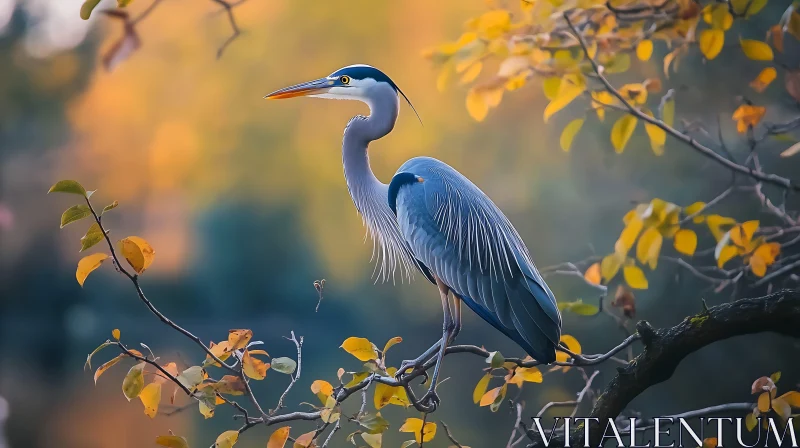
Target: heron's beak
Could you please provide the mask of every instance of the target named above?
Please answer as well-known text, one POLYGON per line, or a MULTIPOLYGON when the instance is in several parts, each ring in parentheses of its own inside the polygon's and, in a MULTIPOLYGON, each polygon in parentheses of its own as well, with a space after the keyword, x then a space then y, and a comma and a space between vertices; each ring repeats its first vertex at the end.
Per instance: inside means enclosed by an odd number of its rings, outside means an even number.
POLYGON ((282 99, 303 96, 307 96, 325 93, 330 90, 334 83, 334 81, 326 78, 322 78, 316 80, 295 85, 278 90, 269 94, 264 97, 266 99, 282 99))

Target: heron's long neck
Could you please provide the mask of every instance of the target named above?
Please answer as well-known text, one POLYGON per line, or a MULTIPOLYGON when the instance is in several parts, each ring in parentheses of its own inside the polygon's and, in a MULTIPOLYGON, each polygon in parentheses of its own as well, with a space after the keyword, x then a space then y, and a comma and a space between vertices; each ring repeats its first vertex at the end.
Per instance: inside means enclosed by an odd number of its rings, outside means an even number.
POLYGON ((388 185, 380 182, 374 174, 369 164, 368 147, 369 143, 388 134, 394 126, 398 113, 397 93, 393 91, 378 93, 369 102, 371 113, 369 117, 357 116, 351 119, 344 132, 343 147, 343 158, 344 172, 349 192, 375 243, 373 258, 379 258, 376 273, 385 280, 394 273, 396 267, 401 265, 404 276, 412 272, 410 263, 414 262, 400 231, 395 216, 388 204, 388 185))

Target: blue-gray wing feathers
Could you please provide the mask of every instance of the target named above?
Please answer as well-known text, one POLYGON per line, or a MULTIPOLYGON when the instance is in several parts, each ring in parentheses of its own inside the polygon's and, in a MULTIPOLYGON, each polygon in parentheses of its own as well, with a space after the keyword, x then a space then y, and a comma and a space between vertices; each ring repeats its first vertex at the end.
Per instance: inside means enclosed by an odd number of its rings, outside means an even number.
POLYGON ((389 187, 389 205, 396 212, 401 232, 418 260, 440 278, 477 314, 520 345, 537 360, 550 363, 555 360, 555 349, 560 337, 561 319, 554 296, 535 267, 521 238, 509 221, 490 199, 468 179, 443 162, 427 157, 419 157, 407 161, 399 170, 389 187))

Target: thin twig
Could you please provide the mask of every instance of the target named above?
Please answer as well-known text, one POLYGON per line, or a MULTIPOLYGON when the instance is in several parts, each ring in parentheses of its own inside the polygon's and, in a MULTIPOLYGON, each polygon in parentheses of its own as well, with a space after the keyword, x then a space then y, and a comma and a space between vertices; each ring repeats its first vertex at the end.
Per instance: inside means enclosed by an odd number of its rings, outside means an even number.
POLYGON ((710 148, 700 143, 690 136, 643 112, 631 104, 608 80, 603 74, 603 68, 589 55, 591 54, 584 38, 569 18, 569 11, 563 14, 568 26, 580 44, 585 56, 590 62, 597 77, 608 91, 615 97, 627 108, 629 113, 637 118, 660 128, 664 131, 693 148, 706 157, 731 170, 745 174, 756 180, 772 184, 785 189, 800 191, 800 186, 788 179, 772 174, 768 174, 736 163, 722 156, 710 148))
POLYGON ((295 344, 297 352, 297 368, 295 374, 291 376, 291 381, 280 397, 276 406, 270 413, 270 415, 274 415, 279 410, 283 407, 283 403, 286 396, 300 377, 302 365, 302 351, 303 337, 301 336, 299 340, 295 337, 295 333, 291 331, 291 338, 286 338, 295 344))
POLYGON ((89 209, 102 233, 110 251, 113 260, 117 270, 130 279, 133 284, 140 299, 156 317, 163 322, 196 343, 199 346, 216 362, 234 374, 238 373, 234 368, 222 361, 196 336, 187 330, 183 328, 168 318, 157 309, 146 297, 142 290, 138 280, 138 275, 129 273, 122 265, 108 234, 103 226, 101 218, 96 212, 87 196, 85 199, 89 209))
POLYGON ((244 2, 242 1, 237 2, 234 4, 224 0, 210 0, 222 6, 228 18, 232 32, 232 33, 217 50, 217 59, 221 58, 222 55, 226 48, 237 38, 242 34, 236 20, 233 10, 234 7, 244 2))

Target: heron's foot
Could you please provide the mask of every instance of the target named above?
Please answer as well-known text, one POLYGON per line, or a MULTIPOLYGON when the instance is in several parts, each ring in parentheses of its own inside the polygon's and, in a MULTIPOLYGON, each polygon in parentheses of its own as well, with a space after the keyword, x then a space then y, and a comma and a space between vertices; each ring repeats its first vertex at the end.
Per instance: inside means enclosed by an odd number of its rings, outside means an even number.
POLYGON ((430 409, 428 412, 434 412, 438 407, 441 401, 438 395, 433 387, 428 390, 428 392, 421 398, 420 402, 424 407, 430 409))
POLYGON ((425 378, 424 382, 428 380, 427 372, 424 371, 424 365, 433 355, 426 356, 427 353, 419 357, 412 360, 403 360, 395 375, 395 379, 399 380, 403 377, 411 374, 418 370, 422 370, 422 373, 425 378))

